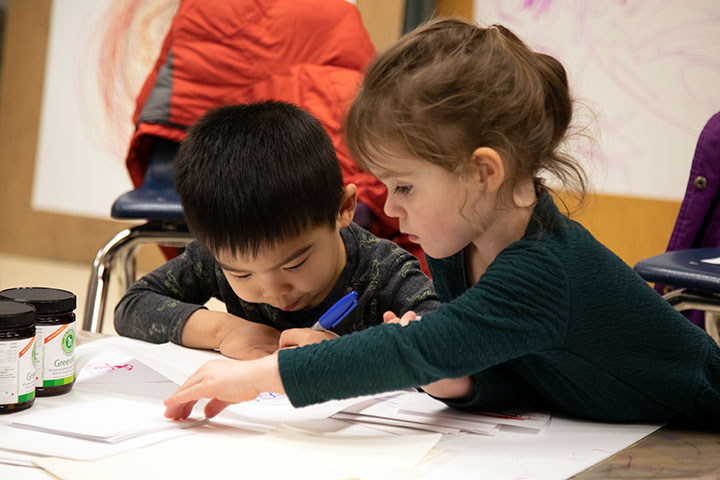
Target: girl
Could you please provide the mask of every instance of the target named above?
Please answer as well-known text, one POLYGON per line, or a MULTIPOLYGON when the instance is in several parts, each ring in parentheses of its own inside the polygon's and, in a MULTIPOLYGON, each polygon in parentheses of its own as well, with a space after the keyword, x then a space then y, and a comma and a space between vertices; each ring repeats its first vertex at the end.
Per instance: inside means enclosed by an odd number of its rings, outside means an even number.
MULTIPOLYGON (((521 400, 537 402, 564 413, 592 420, 622 422, 659 422, 682 420, 720 427, 720 349, 709 336, 674 310, 625 264, 579 225, 559 212, 540 175, 553 174, 565 188, 584 194, 585 182, 582 167, 558 151, 573 117, 566 73, 557 59, 532 51, 504 26, 481 28, 456 20, 437 20, 410 33, 374 61, 349 112, 346 126, 348 143, 355 158, 389 187, 385 210, 426 252, 438 295, 444 302, 440 309, 415 322, 413 312, 400 319, 388 312, 385 324, 341 338, 287 350, 250 362, 219 360, 203 365, 166 403, 166 417, 186 418, 199 398, 210 398, 204 413, 211 418, 230 403, 251 400, 263 391, 285 392, 295 406, 422 385, 427 392, 456 407, 486 410, 509 407, 521 400)), ((314 341, 307 331, 287 331, 280 343, 301 345, 314 341)))

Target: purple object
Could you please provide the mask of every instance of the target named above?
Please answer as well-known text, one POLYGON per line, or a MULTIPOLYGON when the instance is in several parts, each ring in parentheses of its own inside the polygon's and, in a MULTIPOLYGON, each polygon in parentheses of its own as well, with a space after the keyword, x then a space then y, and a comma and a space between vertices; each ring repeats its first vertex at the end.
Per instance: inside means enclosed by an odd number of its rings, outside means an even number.
POLYGON ((375 220, 375 216, 371 210, 368 205, 358 200, 354 215, 353 222, 368 230, 375 220))
MULTIPOLYGON (((720 198, 720 111, 710 118, 703 129, 699 137, 692 164, 686 191, 669 243, 666 252, 687 249, 707 247, 720 247, 720 210, 718 206, 720 198)), ((696 311, 683 312, 695 324, 704 329, 704 316, 702 312, 696 311)), ((655 288, 662 295, 666 285, 656 283, 655 288)))

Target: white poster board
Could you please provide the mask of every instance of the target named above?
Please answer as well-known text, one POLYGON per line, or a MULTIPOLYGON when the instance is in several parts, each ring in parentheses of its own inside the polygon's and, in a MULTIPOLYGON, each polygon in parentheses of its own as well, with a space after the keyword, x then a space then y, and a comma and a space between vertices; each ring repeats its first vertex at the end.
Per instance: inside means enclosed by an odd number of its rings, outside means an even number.
POLYGON ((133 131, 132 117, 135 99, 158 54, 164 36, 178 5, 178 0, 143 0, 136 2, 105 0, 54 0, 52 6, 41 115, 38 137, 32 198, 32 209, 108 219, 113 200, 132 187, 124 162, 128 144, 133 131))

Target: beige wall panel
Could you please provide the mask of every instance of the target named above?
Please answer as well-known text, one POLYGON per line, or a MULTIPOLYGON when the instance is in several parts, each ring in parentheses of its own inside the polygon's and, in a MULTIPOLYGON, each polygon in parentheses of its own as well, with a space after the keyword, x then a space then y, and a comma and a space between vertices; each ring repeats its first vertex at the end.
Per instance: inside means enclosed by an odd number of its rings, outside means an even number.
POLYGON ((680 206, 680 202, 666 201, 595 194, 588 196, 583 209, 572 217, 582 224, 602 243, 609 248, 631 266, 641 259, 665 252, 680 206))
POLYGON ((404 9, 405 2, 400 0, 357 0, 356 4, 359 11, 365 27, 376 50, 381 51, 399 38, 402 28, 404 9))
POLYGON ((437 0, 437 16, 459 16, 472 21, 473 17, 473 4, 472 0, 437 0))

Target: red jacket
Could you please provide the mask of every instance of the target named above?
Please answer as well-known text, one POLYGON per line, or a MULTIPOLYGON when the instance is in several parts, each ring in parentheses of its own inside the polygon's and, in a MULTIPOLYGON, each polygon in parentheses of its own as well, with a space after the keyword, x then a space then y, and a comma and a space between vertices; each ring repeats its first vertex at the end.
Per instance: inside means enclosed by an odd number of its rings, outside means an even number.
POLYGON ((303 107, 321 121, 333 141, 345 183, 355 183, 358 188, 358 199, 369 207, 377 219, 370 229, 376 235, 393 240, 419 257, 426 271, 424 256, 420 248, 398 232, 397 220, 386 216, 382 210, 387 190, 374 176, 360 170, 350 156, 341 133, 342 117, 362 78, 362 71, 375 52, 356 8, 345 0, 183 0, 175 16, 159 56, 138 97, 134 120, 136 127, 125 163, 135 186, 141 185, 144 177, 151 137, 156 136, 179 142, 184 138, 187 128, 209 109, 225 104, 250 102, 268 99, 283 100, 303 107))

